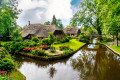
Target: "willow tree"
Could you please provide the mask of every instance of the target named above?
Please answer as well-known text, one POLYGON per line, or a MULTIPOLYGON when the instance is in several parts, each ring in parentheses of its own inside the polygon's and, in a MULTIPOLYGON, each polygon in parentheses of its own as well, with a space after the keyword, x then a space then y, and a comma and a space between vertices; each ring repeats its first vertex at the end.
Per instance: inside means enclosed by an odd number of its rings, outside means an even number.
POLYGON ((117 44, 118 47, 118 34, 120 31, 120 1, 118 0, 97 0, 98 2, 96 6, 98 10, 99 7, 101 7, 101 12, 99 12, 99 17, 101 17, 101 21, 103 24, 103 32, 106 34, 111 34, 109 35, 113 34, 112 35, 116 34, 117 44))
POLYGON ((70 25, 73 26, 81 26, 81 25, 85 27, 91 26, 91 27, 96 29, 99 35, 103 34, 102 33, 102 28, 101 17, 99 17, 99 13, 101 10, 96 7, 96 6, 98 2, 97 0, 84 0, 84 1, 80 3, 80 7, 79 11, 76 11, 78 12, 74 14, 73 18, 71 18, 70 25))

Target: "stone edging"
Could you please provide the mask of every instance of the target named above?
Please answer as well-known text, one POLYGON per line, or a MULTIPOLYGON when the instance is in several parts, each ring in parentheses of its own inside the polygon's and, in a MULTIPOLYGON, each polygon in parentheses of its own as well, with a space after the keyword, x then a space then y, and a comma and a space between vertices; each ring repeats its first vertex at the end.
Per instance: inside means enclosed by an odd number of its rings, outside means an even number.
POLYGON ((111 51, 118 56, 120 56, 120 53, 117 52, 108 46, 104 44, 101 45, 103 45, 111 51))
POLYGON ((30 54, 22 53, 21 52, 17 53, 19 55, 31 58, 36 59, 37 59, 45 61, 51 61, 63 59, 67 58, 71 56, 82 48, 86 45, 88 44, 85 44, 79 48, 71 53, 70 55, 60 56, 48 57, 39 56, 35 56, 30 54))

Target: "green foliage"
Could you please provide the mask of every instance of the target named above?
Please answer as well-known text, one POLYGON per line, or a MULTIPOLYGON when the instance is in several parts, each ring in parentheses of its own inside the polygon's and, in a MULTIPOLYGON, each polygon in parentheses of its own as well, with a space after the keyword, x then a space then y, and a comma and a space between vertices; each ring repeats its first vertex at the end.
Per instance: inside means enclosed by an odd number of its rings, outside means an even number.
POLYGON ((79 41, 86 43, 89 43, 89 39, 86 37, 84 33, 81 33, 81 35, 79 35, 79 41))
POLYGON ((96 6, 98 2, 97 1, 99 0, 84 0, 84 1, 80 3, 80 9, 81 10, 77 11, 77 14, 76 12, 70 22, 71 26, 81 26, 81 25, 85 27, 89 27, 88 26, 92 27, 97 30, 98 34, 101 35, 102 34, 101 30, 102 28, 101 24, 102 26, 101 17, 98 16, 98 12, 99 14, 100 10, 101 12, 100 7, 98 11, 96 6))
POLYGON ((56 40, 54 35, 52 34, 54 33, 49 33, 50 44, 53 44, 55 40, 56 40))
POLYGON ((68 45, 62 45, 64 46, 59 46, 60 50, 70 50, 70 46, 68 45))
POLYGON ((14 67, 14 63, 12 59, 6 58, 2 58, 4 59, 0 60, 0 70, 10 70, 14 69, 15 65, 14 67))
POLYGON ((14 54, 19 51, 19 47, 22 46, 22 42, 8 42, 10 43, 5 43, 4 45, 5 49, 7 49, 8 50, 10 54, 14 54))
POLYGON ((5 48, 1 47, 0 48, 0 58, 5 58, 6 57, 10 58, 10 56, 8 52, 5 48))
MULTIPOLYGON (((11 1, 7 0, 5 1, 7 2, 3 1, 6 2, 1 5, 0 6, 1 6, 0 9, 0 24, 1 22, 0 27, 0 34, 4 35, 3 36, 3 40, 9 40, 8 36, 9 38, 15 29, 16 30, 18 27, 16 23, 17 16, 20 12, 21 11, 17 9, 17 5, 18 7, 16 0, 12 1, 14 0, 11 1)), ((19 36, 17 40, 20 40, 20 38, 19 36)))
POLYGON ((45 38, 41 40, 41 44, 43 45, 47 44, 45 45, 51 45, 50 39, 49 38, 45 38))
POLYGON ((54 14, 52 20, 51 24, 54 25, 55 25, 61 29, 63 29, 64 28, 61 20, 60 19, 56 19, 55 15, 54 14))
POLYGON ((10 36, 12 36, 12 40, 15 41, 22 41, 22 39, 23 39, 19 29, 15 29, 17 30, 13 31, 12 35, 10 36))
POLYGON ((64 53, 62 54, 60 55, 62 56, 68 55, 72 54, 72 51, 70 50, 66 50, 62 52, 64 53))
POLYGON ((48 21, 43 24, 47 25, 50 25, 50 21, 48 21))
POLYGON ((34 42, 31 42, 29 45, 29 47, 38 46, 38 44, 34 42))
POLYGON ((41 49, 37 49, 37 55, 40 56, 47 56, 49 54, 45 53, 45 50, 41 49))
POLYGON ((56 25, 57 20, 54 14, 53 16, 51 24, 54 25, 56 25))
POLYGON ((68 41, 72 38, 70 36, 66 35, 67 36, 60 40, 61 43, 70 42, 68 41))
POLYGON ((14 67, 14 63, 12 59, 11 58, 11 57, 6 49, 2 47, 0 47, 0 70, 9 70, 14 69, 15 65, 14 67))
POLYGON ((32 36, 32 41, 39 42, 39 38, 34 36, 33 38, 32 36))
POLYGON ((55 53, 56 51, 55 47, 51 47, 50 50, 50 52, 55 53))

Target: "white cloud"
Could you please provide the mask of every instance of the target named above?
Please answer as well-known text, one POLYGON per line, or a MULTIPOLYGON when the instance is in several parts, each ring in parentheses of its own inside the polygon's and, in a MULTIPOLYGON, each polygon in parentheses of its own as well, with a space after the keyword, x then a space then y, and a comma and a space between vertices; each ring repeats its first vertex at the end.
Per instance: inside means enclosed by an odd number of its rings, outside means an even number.
MULTIPOLYGON (((72 7, 70 3, 71 3, 71 0, 18 0, 18 6, 19 4, 18 8, 23 10, 22 13, 17 17, 19 17, 17 21, 17 22, 20 26, 24 26, 24 25, 28 24, 28 21, 31 21, 31 23, 44 23, 46 21, 51 20, 54 14, 55 14, 56 17, 61 19, 62 20, 70 20, 70 19, 72 16, 73 11, 72 13, 72 7)), ((66 22, 65 25, 67 25, 66 22)))

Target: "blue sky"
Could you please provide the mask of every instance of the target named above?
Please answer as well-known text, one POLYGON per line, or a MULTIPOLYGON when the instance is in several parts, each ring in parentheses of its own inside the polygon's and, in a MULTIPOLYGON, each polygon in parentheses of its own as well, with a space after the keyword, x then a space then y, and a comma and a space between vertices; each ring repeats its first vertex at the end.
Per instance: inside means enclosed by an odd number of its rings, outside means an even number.
POLYGON ((79 11, 79 7, 78 7, 81 1, 82 0, 18 0, 18 9, 22 9, 23 10, 21 14, 17 16, 20 17, 17 20, 18 25, 22 27, 26 25, 28 25, 28 21, 30 21, 32 23, 42 23, 42 24, 47 21, 51 21, 52 18, 54 14, 55 14, 55 15, 57 19, 61 19, 64 26, 70 25, 69 24, 70 18, 72 18, 72 17, 77 11, 78 9, 79 11))
POLYGON ((80 2, 83 0, 72 0, 71 3, 73 5, 78 7, 80 4, 80 2))

